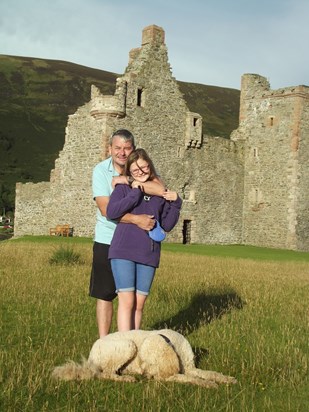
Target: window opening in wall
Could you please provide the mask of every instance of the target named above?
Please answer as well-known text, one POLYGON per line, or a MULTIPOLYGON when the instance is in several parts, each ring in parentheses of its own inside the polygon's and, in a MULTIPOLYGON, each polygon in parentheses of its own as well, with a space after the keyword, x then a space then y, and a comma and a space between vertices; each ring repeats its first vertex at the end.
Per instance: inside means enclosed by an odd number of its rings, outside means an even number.
POLYGON ((270 126, 273 126, 274 122, 274 117, 272 117, 274 116, 270 117, 270 126))
POLYGON ((177 157, 180 158, 181 156, 181 147, 177 147, 177 157))
POLYGON ((191 202, 195 202, 195 192, 194 190, 190 190, 189 197, 188 201, 189 200, 191 202))
POLYGON ((183 237, 183 244, 190 244, 191 242, 191 220, 184 220, 183 225, 183 231, 182 229, 183 237))
POLYGON ((193 120, 193 126, 196 127, 198 119, 199 118, 194 117, 193 120))
POLYGON ((137 106, 140 106, 141 107, 143 103, 143 98, 142 100, 143 94, 143 90, 142 88, 138 88, 137 93, 137 106))
POLYGON ((253 149, 253 154, 255 158, 258 156, 258 149, 256 148, 253 149))

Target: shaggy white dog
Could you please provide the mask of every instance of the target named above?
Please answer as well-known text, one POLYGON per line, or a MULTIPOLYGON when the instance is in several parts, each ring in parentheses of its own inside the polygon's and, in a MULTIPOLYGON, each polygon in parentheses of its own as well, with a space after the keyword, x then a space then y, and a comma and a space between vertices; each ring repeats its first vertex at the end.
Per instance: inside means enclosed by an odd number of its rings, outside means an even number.
POLYGON ((84 360, 82 364, 71 362, 55 368, 53 372, 53 377, 65 380, 98 378, 132 382, 136 380, 133 375, 141 375, 158 380, 172 381, 195 384, 206 387, 217 387, 217 383, 236 383, 236 379, 217 372, 197 369, 194 363, 194 356, 191 346, 184 336, 170 329, 149 331, 133 330, 126 332, 118 332, 110 334, 96 341, 91 349, 88 360, 84 360))

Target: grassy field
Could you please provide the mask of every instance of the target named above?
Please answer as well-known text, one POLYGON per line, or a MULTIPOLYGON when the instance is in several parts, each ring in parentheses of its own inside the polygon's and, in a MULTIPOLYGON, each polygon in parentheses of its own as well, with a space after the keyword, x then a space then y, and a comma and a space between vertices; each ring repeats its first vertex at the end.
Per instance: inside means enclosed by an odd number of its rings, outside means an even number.
POLYGON ((182 332, 188 339, 196 352, 198 367, 218 371, 238 378, 238 385, 207 389, 186 384, 162 383, 140 379, 138 383, 123 383, 106 381, 60 382, 50 378, 53 367, 62 364, 69 359, 80 361, 83 356, 87 357, 92 344, 96 340, 95 301, 87 296, 92 253, 92 242, 88 239, 66 238, 28 238, 0 241, 0 305, 1 309, 0 332, 0 411, 15 411, 197 411, 300 412, 308 410, 309 396, 308 370, 309 282, 309 254, 256 248, 231 246, 189 246, 164 244, 160 268, 157 273, 151 294, 145 308, 143 329, 156 329, 166 326, 182 332), (51 259, 61 248, 67 248, 80 258, 75 265, 51 264, 51 259))

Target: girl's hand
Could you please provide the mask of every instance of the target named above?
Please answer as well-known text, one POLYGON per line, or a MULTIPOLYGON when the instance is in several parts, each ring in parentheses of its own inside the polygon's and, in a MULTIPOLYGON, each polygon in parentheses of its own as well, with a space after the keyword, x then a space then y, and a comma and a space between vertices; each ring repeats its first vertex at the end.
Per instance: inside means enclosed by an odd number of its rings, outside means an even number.
POLYGON ((134 188, 138 188, 142 191, 144 191, 141 182, 135 181, 135 180, 131 183, 131 187, 134 188))
POLYGON ((169 201, 174 201, 176 200, 178 196, 177 192, 168 190, 167 190, 163 192, 163 198, 164 198, 169 201))
POLYGON ((128 186, 128 181, 126 176, 122 175, 118 175, 120 176, 114 176, 112 179, 112 185, 113 189, 117 184, 127 184, 128 186))

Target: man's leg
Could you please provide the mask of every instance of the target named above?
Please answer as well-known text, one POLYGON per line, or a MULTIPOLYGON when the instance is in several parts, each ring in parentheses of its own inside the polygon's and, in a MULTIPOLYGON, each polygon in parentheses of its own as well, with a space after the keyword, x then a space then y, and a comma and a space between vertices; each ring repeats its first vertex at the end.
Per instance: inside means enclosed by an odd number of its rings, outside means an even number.
POLYGON ((93 259, 91 276, 89 290, 89 295, 97 299, 96 308, 96 315, 99 334, 100 337, 106 336, 109 332, 112 320, 113 312, 113 300, 117 295, 115 291, 115 284, 108 257, 108 253, 109 245, 99 243, 95 242, 93 248, 93 259))
POLYGON ((106 336, 109 332, 111 325, 113 313, 113 302, 111 301, 107 301, 99 299, 97 299, 96 310, 97 323, 98 327, 99 335, 100 338, 106 336))

